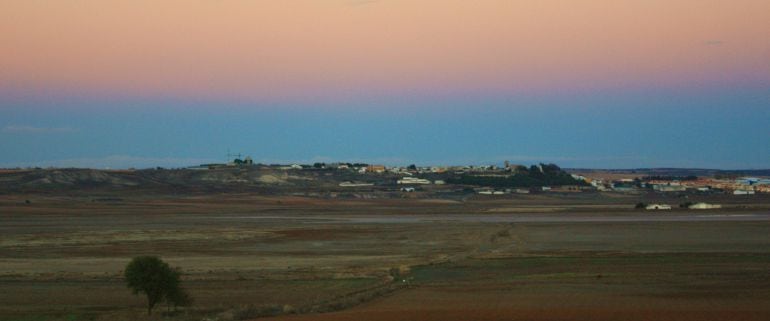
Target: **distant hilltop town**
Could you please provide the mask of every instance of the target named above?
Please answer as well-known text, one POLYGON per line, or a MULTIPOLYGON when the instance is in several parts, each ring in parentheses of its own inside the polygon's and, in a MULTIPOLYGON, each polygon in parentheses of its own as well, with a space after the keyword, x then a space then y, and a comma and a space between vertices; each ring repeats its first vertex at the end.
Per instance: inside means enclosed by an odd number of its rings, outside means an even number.
MULTIPOLYGON (((586 171, 574 170, 565 171, 555 164, 538 164, 526 166, 505 161, 503 166, 490 165, 438 166, 390 166, 361 163, 335 162, 331 163, 318 162, 311 164, 255 164, 249 156, 242 159, 236 158, 226 163, 200 165, 186 168, 192 170, 213 170, 237 167, 253 167, 266 168, 284 171, 326 171, 365 174, 400 175, 395 180, 395 185, 404 185, 399 190, 406 191, 417 191, 423 185, 464 185, 477 186, 473 190, 479 194, 498 195, 513 193, 548 192, 586 192, 590 191, 605 192, 636 193, 650 191, 666 193, 683 192, 712 193, 726 193, 736 195, 752 195, 756 193, 770 193, 770 178, 752 177, 735 177, 735 175, 719 175, 717 170, 716 175, 705 177, 693 175, 642 175, 646 170, 614 171, 590 170, 586 171)), ((338 185, 342 187, 364 187, 377 185, 377 182, 366 181, 342 181, 338 185)), ((679 172, 704 172, 701 170, 673 169, 679 172)))
POLYGON ((748 196, 770 192, 770 175, 745 176, 732 171, 672 169, 606 170, 586 169, 562 169, 558 165, 541 163, 528 166, 506 162, 502 165, 428 166, 388 166, 376 164, 342 162, 303 164, 256 164, 251 157, 238 156, 226 162, 171 169, 167 168, 115 170, 41 168, 11 169, 0 170, 0 191, 34 192, 65 188, 69 190, 89 190, 118 187, 128 190, 152 190, 190 192, 235 191, 304 196, 385 198, 410 196, 415 197, 461 198, 470 195, 493 197, 521 194, 543 194, 560 195, 602 193, 679 195, 685 198, 689 195, 719 195, 748 196))

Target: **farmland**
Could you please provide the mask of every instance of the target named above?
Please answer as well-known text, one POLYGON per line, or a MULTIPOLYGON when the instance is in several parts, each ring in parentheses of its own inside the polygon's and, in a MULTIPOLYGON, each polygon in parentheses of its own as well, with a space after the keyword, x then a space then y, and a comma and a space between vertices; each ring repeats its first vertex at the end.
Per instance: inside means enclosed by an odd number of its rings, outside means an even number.
POLYGON ((194 298, 194 305, 166 318, 185 320, 245 320, 272 315, 279 319, 322 320, 362 319, 381 320, 433 319, 450 320, 540 319, 551 320, 586 318, 599 320, 622 319, 706 319, 759 320, 768 318, 770 290, 770 218, 764 210, 651 213, 623 209, 612 200, 600 200, 598 205, 572 204, 562 199, 478 200, 462 201, 398 199, 348 200, 229 193, 217 195, 125 195, 97 198, 76 194, 5 195, 0 200, 3 224, 0 229, 0 320, 129 320, 161 318, 162 307, 152 318, 144 315, 144 298, 132 295, 122 280, 122 270, 132 256, 154 254, 183 270, 183 283, 194 298))

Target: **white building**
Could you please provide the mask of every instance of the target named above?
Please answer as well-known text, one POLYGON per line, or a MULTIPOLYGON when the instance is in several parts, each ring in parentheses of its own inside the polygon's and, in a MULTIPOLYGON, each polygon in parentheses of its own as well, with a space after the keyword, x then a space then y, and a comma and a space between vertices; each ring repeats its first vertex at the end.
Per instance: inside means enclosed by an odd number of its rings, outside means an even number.
POLYGON ((584 176, 575 174, 571 174, 571 177, 576 180, 581 181, 588 181, 588 179, 584 176))
POLYGON ((646 210, 670 210, 673 208, 669 205, 665 204, 649 204, 651 205, 646 206, 646 210))
POLYGON ((722 207, 721 205, 717 204, 711 204, 700 202, 689 206, 688 208, 691 209, 718 209, 722 207))
POLYGON ((734 196, 735 195, 754 195, 755 193, 756 192, 752 189, 737 189, 733 191, 734 196))
POLYGON ((424 185, 431 184, 431 181, 426 179, 419 178, 413 177, 403 177, 402 179, 398 180, 397 179, 397 184, 422 184, 424 185))

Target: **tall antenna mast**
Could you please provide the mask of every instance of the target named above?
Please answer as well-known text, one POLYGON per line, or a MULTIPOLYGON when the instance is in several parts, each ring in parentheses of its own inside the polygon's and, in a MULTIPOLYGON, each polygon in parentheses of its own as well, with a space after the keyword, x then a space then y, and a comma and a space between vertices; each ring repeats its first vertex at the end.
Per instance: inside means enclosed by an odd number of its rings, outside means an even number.
POLYGON ((241 159, 242 158, 242 154, 240 152, 236 154, 231 153, 229 149, 228 147, 226 156, 227 158, 227 163, 235 159, 232 157, 237 157, 237 159, 241 159))

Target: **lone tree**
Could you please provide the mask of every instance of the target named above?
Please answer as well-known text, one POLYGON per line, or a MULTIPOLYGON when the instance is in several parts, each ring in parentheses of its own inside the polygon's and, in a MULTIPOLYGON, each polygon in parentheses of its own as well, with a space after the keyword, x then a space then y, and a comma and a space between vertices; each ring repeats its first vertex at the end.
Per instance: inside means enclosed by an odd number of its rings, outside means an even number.
POLYGON ((131 288, 134 294, 144 293, 147 297, 148 303, 148 315, 150 315, 154 307, 159 303, 165 300, 174 305, 185 305, 190 301, 189 297, 180 287, 180 271, 173 269, 159 258, 154 256, 140 256, 135 258, 126 266, 124 274, 128 287, 131 288))
MULTIPOLYGON (((165 295, 166 302, 169 307, 173 306, 175 312, 178 306, 188 306, 192 304, 192 299, 189 295, 185 289, 180 286, 172 287, 165 295)), ((177 268, 172 271, 178 281, 181 271, 177 268)))

